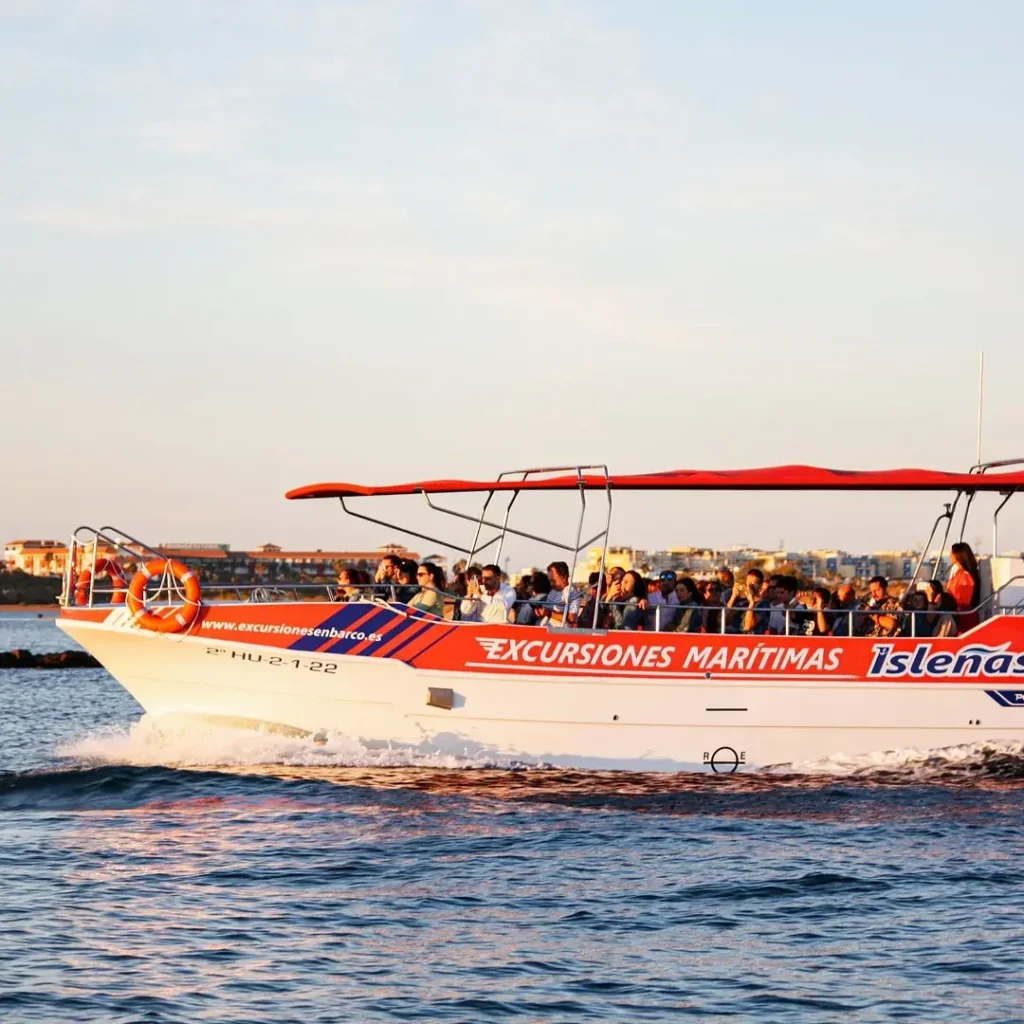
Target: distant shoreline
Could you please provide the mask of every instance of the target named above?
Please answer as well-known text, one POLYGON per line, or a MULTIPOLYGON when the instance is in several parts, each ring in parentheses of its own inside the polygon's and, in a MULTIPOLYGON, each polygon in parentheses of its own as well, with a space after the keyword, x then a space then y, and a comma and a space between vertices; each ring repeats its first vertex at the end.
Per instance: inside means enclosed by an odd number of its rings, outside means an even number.
POLYGON ((53 604, 0 604, 0 614, 14 612, 50 612, 57 613, 61 608, 55 603, 53 604))

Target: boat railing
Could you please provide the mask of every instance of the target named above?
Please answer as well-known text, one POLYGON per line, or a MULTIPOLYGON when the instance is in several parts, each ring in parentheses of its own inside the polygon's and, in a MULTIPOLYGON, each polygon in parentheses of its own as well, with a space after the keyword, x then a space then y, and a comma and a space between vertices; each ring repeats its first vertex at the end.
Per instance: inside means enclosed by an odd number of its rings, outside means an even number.
POLYGON ((748 608, 729 608, 723 605, 655 605, 644 613, 644 627, 656 632, 676 632, 676 621, 682 614, 691 609, 700 615, 701 627, 688 631, 718 634, 768 633, 783 636, 811 636, 832 635, 857 639, 869 636, 866 631, 869 620, 876 618, 888 618, 894 620, 891 631, 883 635, 926 638, 936 635, 928 627, 927 620, 948 615, 958 622, 968 617, 977 618, 976 611, 936 612, 931 610, 877 609, 862 607, 847 609, 800 609, 760 607, 753 613, 762 623, 768 619, 768 627, 747 631, 741 627, 748 608), (816 617, 821 613, 829 627, 827 635, 815 631, 816 617), (714 624, 708 627, 709 612, 714 624))
POLYGON ((308 595, 313 595, 326 602, 335 603, 371 602, 389 605, 406 603, 398 600, 400 592, 411 590, 417 592, 421 589, 437 593, 444 599, 452 601, 461 600, 459 595, 432 587, 421 587, 411 584, 374 583, 341 585, 325 582, 237 584, 231 583, 203 582, 203 603, 229 603, 217 600, 213 595, 234 595, 234 603, 254 603, 293 602, 303 600, 308 595))
MULTIPOLYGON (((460 601, 461 595, 431 587, 422 588, 411 584, 386 584, 380 583, 341 585, 331 582, 264 582, 249 584, 201 580, 203 604, 259 604, 281 602, 296 602, 312 600, 325 603, 364 602, 403 605, 398 599, 401 591, 426 589, 437 593, 446 601, 460 601)), ((106 585, 91 585, 87 606, 106 604, 114 595, 122 592, 123 588, 106 585)), ((147 584, 147 590, 154 591, 160 587, 160 577, 154 577, 147 584)))
MULTIPOLYGON (((767 606, 758 607, 752 612, 762 622, 774 623, 778 628, 767 627, 774 635, 812 636, 817 615, 822 613, 833 634, 856 638, 865 634, 870 618, 891 618, 897 621, 892 633, 911 638, 933 636, 930 626, 939 616, 950 616, 956 623, 996 615, 1024 616, 1024 597, 1011 606, 1001 601, 1010 586, 1024 582, 1024 575, 1015 575, 970 611, 942 612, 906 609, 873 609, 863 606, 845 609, 782 608, 767 606)), ((281 602, 321 601, 325 603, 366 602, 406 607, 399 599, 403 591, 433 590, 440 595, 446 606, 458 607, 465 595, 412 584, 378 583, 340 585, 335 582, 299 582, 265 581, 249 584, 230 582, 202 581, 204 604, 259 604, 281 602)), ((676 631, 678 619, 691 609, 701 617, 700 633, 741 634, 743 620, 751 609, 724 605, 649 603, 644 609, 630 602, 600 600, 600 607, 638 610, 644 628, 658 632, 676 631)), ((168 557, 164 553, 115 528, 81 526, 72 534, 72 549, 91 546, 90 576, 86 607, 105 603, 124 591, 121 587, 97 585, 95 570, 99 543, 104 543, 131 559, 168 557)), ((572 606, 585 596, 574 591, 570 598, 570 621, 552 624, 552 628, 583 629, 601 620, 599 608, 596 615, 591 602, 574 614, 572 606)), ((68 559, 61 605, 72 604, 74 596, 74 557, 68 559)), ((147 586, 152 590, 160 585, 156 577, 147 586)), ((554 609, 564 620, 564 604, 554 609)))
POLYGON ((96 568, 100 555, 100 544, 130 559, 166 557, 162 552, 114 526, 106 525, 98 528, 82 524, 72 532, 69 547, 69 554, 63 576, 62 587, 59 603, 64 607, 75 602, 75 593, 79 570, 79 553, 84 563, 80 570, 88 570, 90 574, 86 606, 94 604, 94 595, 107 592, 114 593, 116 588, 97 588, 96 583, 96 568))
MULTIPOLYGON (((998 600, 1006 589, 1015 583, 1024 582, 1024 574, 1011 578, 973 609, 949 612, 938 612, 934 609, 916 610, 906 608, 890 609, 875 609, 867 606, 839 609, 785 608, 761 606, 754 609, 753 614, 762 621, 775 622, 780 628, 767 627, 776 635, 795 636, 813 635, 814 624, 818 614, 822 614, 833 635, 841 635, 854 638, 864 635, 869 619, 888 618, 894 619, 893 634, 913 638, 934 636, 927 623, 949 615, 958 624, 966 620, 973 622, 985 616, 986 609, 993 609, 992 615, 1024 615, 1024 597, 1012 606, 1004 605, 998 600), (835 634, 836 623, 843 623, 846 632, 835 634)), ((650 625, 655 632, 674 631, 678 619, 691 610, 701 616, 700 632, 730 634, 742 633, 742 621, 751 610, 748 606, 730 608, 726 605, 648 603, 645 609, 631 602, 601 602, 602 607, 632 608, 642 614, 645 627, 650 625), (706 621, 709 614, 714 617, 714 628, 707 628, 706 621)), ((592 613, 586 607, 578 615, 578 622, 584 623, 592 613)))

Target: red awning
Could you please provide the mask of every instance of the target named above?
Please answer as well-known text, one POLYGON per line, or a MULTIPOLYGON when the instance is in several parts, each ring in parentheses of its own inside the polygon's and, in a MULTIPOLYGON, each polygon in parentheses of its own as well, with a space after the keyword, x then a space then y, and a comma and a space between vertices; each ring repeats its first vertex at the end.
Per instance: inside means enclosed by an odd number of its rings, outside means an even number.
MULTIPOLYGON (((955 473, 920 469, 898 469, 874 471, 845 471, 816 467, 795 465, 759 469, 714 471, 706 470, 681 470, 639 475, 611 475, 607 481, 614 490, 810 490, 833 491, 979 491, 1000 492, 1024 490, 1024 471, 978 474, 955 473)), ((285 494, 288 499, 325 498, 503 491, 572 491, 580 488, 580 481, 574 473, 544 478, 506 479, 501 481, 437 480, 378 486, 368 486, 350 483, 318 483, 294 489, 285 494)), ((588 489, 605 489, 607 479, 602 475, 588 474, 583 477, 583 486, 588 489)))

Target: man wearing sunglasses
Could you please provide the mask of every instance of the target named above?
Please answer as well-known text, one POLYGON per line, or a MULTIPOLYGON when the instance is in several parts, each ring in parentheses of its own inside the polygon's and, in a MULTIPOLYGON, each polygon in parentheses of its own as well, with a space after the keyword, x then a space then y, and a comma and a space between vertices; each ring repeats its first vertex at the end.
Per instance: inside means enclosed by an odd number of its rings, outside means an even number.
POLYGON ((376 586, 373 591, 379 598, 389 601, 396 601, 397 586, 400 581, 401 560, 397 555, 387 554, 380 561, 374 579, 376 586))
POLYGON ((490 623, 504 623, 510 621, 510 615, 516 600, 515 589, 501 581, 500 568, 494 564, 487 564, 480 569, 478 578, 474 569, 469 570, 467 582, 467 599, 461 602, 462 621, 480 621, 490 623))
POLYGON ((675 591, 676 583, 676 573, 670 570, 664 570, 659 575, 657 588, 650 588, 648 592, 647 629, 651 631, 673 631, 677 623, 679 599, 675 591))

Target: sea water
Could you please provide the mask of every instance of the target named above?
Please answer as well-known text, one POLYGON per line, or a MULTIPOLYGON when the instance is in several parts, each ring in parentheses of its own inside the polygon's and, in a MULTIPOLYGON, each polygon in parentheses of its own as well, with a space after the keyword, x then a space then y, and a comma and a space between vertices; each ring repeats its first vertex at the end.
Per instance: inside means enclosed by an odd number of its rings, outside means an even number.
MULTIPOLYGON (((329 736, 326 743, 220 728, 183 718, 151 719, 101 670, 0 670, 0 1022, 96 1022, 559 1021, 823 1021, 1004 1022, 1024 1020, 1021 982, 1024 959, 1024 757, 1018 745, 975 746, 934 753, 906 751, 747 775, 641 775, 537 769, 367 750, 350 737, 329 736)), ((0 614, 0 649, 60 650, 72 645, 49 620, 0 614)))

